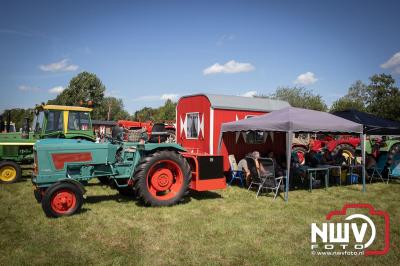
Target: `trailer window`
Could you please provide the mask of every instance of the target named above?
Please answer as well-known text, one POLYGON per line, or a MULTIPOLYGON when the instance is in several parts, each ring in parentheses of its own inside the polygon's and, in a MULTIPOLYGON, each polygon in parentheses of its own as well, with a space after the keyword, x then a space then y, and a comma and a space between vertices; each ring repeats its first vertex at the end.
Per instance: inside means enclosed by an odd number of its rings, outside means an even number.
POLYGON ((90 121, 90 116, 88 112, 83 112, 71 111, 69 112, 68 125, 68 129, 71 130, 91 130, 90 121))
POLYGON ((63 118, 62 111, 51 110, 47 113, 46 132, 64 131, 63 130, 63 118))
POLYGON ((265 132, 259 131, 249 131, 247 132, 246 133, 246 143, 249 144, 263 144, 264 142, 264 136, 265 132))
POLYGON ((186 132, 186 137, 189 138, 196 139, 198 138, 199 128, 199 113, 187 113, 186 116, 187 125, 186 132))

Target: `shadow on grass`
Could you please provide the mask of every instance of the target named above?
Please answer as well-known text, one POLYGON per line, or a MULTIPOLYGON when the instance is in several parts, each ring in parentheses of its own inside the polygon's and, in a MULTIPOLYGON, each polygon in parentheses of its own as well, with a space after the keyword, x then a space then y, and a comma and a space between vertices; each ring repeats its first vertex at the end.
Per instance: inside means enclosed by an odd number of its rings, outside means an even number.
POLYGON ((223 197, 219 194, 215 192, 209 191, 204 191, 202 192, 191 190, 189 194, 189 196, 197 200, 205 200, 218 199, 222 199, 223 197))
POLYGON ((125 196, 118 194, 114 194, 112 195, 98 195, 88 196, 85 201, 85 202, 90 203, 97 203, 105 201, 115 201, 121 203, 130 201, 135 200, 135 197, 125 196))

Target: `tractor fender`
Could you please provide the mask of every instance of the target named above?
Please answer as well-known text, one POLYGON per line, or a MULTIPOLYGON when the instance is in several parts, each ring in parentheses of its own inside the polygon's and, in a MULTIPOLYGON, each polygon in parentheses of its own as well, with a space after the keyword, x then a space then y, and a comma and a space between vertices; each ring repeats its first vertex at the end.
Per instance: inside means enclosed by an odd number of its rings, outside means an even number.
POLYGON ((145 151, 148 152, 153 152, 161 150, 169 150, 179 152, 186 152, 186 150, 181 146, 177 144, 171 143, 159 144, 155 144, 151 143, 153 144, 146 144, 145 147, 145 151))
POLYGON ((86 193, 86 189, 85 189, 83 184, 73 179, 67 178, 69 179, 64 179, 60 180, 53 184, 56 185, 62 183, 69 183, 75 185, 79 188, 83 195, 86 193))

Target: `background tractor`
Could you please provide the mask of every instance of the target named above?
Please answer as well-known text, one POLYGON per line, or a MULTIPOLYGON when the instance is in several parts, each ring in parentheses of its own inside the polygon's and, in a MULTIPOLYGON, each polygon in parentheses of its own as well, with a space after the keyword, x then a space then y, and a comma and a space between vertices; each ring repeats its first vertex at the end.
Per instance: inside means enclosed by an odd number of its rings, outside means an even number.
POLYGON ((301 133, 296 135, 293 140, 292 151, 296 153, 300 163, 304 165, 305 159, 305 153, 311 150, 318 152, 323 149, 327 149, 331 153, 334 158, 344 158, 347 163, 351 163, 354 159, 356 154, 356 149, 360 142, 360 138, 350 135, 342 135, 338 137, 334 137, 329 135, 323 134, 303 134, 301 133))
POLYGON ((12 183, 17 181, 22 175, 21 165, 28 165, 33 163, 33 146, 36 140, 44 138, 54 138, 83 139, 93 141, 95 140, 90 117, 91 108, 70 106, 46 105, 40 105, 35 108, 35 113, 34 120, 31 126, 28 118, 25 119, 21 132, 10 132, 10 116, 7 117, 7 121, 0 121, 0 132, 5 132, 0 134, 0 183, 12 183))
POLYGON ((191 154, 185 154, 183 148, 177 144, 171 143, 141 143, 123 142, 122 136, 103 143, 96 143, 83 140, 47 139, 37 141, 34 147, 34 172, 32 180, 35 187, 34 195, 48 217, 57 217, 71 215, 79 211, 83 203, 84 186, 93 178, 107 179, 109 185, 115 188, 122 194, 135 194, 145 205, 156 206, 169 206, 181 202, 188 193, 189 188, 199 191, 224 188, 226 184, 223 172, 223 163, 222 156, 203 155, 198 157, 191 154))
POLYGON ((382 171, 385 175, 390 174, 399 177, 400 175, 400 137, 394 137, 393 138, 387 137, 374 137, 370 136, 366 143, 366 155, 372 157, 376 162, 376 167, 379 169, 386 169, 386 171, 382 171))

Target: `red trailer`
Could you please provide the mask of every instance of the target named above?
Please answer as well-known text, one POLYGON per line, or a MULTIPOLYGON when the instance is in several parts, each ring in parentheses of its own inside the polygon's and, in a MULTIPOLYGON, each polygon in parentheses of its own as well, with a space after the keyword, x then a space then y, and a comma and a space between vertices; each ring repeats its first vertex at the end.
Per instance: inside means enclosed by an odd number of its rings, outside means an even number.
MULTIPOLYGON (((176 142, 184 147, 189 153, 202 154, 216 154, 218 149, 218 143, 220 132, 220 128, 222 123, 244 119, 253 116, 261 115, 273 111, 289 106, 288 102, 261 98, 253 98, 247 97, 207 94, 198 94, 180 97, 176 109, 176 125, 177 127, 176 142)), ((266 136, 260 136, 263 141, 254 145, 246 145, 245 132, 242 136, 238 135, 231 137, 224 138, 224 142, 222 146, 222 154, 224 157, 224 171, 229 170, 228 154, 234 154, 239 157, 243 157, 245 153, 253 149, 261 149, 267 142, 266 136)), ((275 138, 272 134, 270 138, 275 138)))

